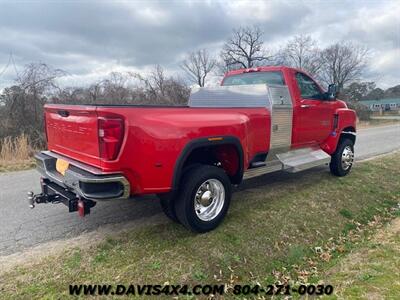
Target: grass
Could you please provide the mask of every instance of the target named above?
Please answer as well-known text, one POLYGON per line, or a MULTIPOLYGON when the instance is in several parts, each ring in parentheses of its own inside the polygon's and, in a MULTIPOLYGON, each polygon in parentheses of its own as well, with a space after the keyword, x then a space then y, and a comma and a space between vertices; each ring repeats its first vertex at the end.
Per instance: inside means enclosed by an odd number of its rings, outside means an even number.
POLYGON ((8 162, 0 161, 0 173, 3 172, 19 171, 23 170, 27 170, 31 169, 35 167, 35 163, 33 159, 27 159, 27 160, 8 162))
MULTIPOLYGON (((400 157, 398 153, 356 165, 351 175, 338 179, 322 169, 300 174, 274 174, 247 182, 242 190, 235 193, 228 216, 222 225, 214 231, 206 234, 196 235, 171 222, 161 225, 153 225, 108 237, 99 244, 93 245, 88 249, 74 249, 51 255, 42 261, 30 266, 20 266, 8 273, 0 274, 0 291, 2 299, 51 299, 68 298, 68 284, 98 283, 115 284, 162 284, 166 282, 173 284, 225 283, 230 293, 233 284, 269 284, 280 282, 295 285, 302 283, 316 283, 322 281, 324 272, 332 268, 351 251, 355 249, 362 236, 368 236, 372 224, 384 223, 395 215, 393 208, 398 206, 400 191, 398 172, 400 165, 400 157)), ((369 282, 369 276, 375 276, 369 271, 360 277, 360 281, 369 282)))
POLYGON ((6 137, 0 140, 0 172, 24 170, 34 167, 34 162, 32 158, 33 150, 28 141, 27 135, 23 134, 14 138, 15 137, 6 137))
POLYGON ((400 279, 399 275, 400 265, 400 218, 398 218, 390 224, 381 229, 375 234, 364 239, 358 247, 343 259, 335 266, 327 271, 324 279, 336 287, 336 296, 345 299, 399 299, 400 295, 400 279))

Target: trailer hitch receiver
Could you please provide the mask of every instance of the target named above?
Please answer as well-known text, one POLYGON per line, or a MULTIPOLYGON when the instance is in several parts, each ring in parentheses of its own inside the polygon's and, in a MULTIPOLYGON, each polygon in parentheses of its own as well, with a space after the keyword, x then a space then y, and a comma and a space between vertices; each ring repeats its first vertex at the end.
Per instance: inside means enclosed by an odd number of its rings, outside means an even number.
POLYGON ((29 206, 31 209, 35 208, 36 204, 49 203, 61 203, 65 204, 68 208, 70 212, 78 212, 79 216, 83 217, 88 214, 90 214, 90 209, 95 206, 96 202, 91 200, 82 198, 74 193, 54 183, 49 181, 48 179, 42 178, 41 181, 42 192, 38 194, 34 194, 32 191, 28 192, 27 197, 29 206))

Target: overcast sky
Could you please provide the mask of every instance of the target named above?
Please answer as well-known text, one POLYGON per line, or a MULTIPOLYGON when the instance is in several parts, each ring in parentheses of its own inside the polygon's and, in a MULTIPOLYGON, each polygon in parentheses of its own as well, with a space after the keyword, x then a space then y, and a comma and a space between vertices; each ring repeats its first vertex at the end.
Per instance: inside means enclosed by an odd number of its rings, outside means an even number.
POLYGON ((366 79, 377 81, 379 86, 384 88, 400 83, 400 1, 250 1, 166 1, 6 1, 0 0, 0 89, 10 84, 24 65, 30 62, 44 62, 67 71, 69 75, 62 80, 63 84, 76 85, 88 84, 112 71, 146 71, 155 64, 160 64, 172 74, 179 71, 178 64, 188 51, 206 47, 215 53, 236 26, 258 24, 264 32, 265 45, 270 48, 277 49, 293 36, 299 34, 310 34, 323 46, 338 41, 350 40, 366 46, 371 49, 371 58, 366 79), (12 52, 15 63, 8 63, 12 52))

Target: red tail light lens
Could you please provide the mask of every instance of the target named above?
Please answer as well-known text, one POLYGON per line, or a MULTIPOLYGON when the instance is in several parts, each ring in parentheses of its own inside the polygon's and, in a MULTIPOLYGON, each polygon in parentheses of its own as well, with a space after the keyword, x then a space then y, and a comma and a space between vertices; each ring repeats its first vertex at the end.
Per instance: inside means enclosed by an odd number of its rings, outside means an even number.
POLYGON ((105 160, 115 160, 119 153, 121 146, 124 134, 124 123, 122 119, 116 118, 105 118, 101 117, 98 121, 99 139, 99 147, 100 157, 105 160))

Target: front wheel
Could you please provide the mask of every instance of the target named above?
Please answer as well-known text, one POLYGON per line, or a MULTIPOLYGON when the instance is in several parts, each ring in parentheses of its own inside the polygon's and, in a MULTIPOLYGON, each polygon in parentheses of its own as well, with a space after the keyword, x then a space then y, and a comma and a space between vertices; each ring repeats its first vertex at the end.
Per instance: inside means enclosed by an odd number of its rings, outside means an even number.
POLYGON ((339 144, 335 152, 331 158, 330 167, 331 173, 337 176, 341 177, 347 175, 350 171, 353 165, 354 159, 354 143, 349 139, 343 139, 339 144))
POLYGON ((175 204, 175 209, 177 217, 182 224, 187 228, 195 232, 202 233, 215 229, 221 223, 225 216, 229 207, 231 196, 231 184, 229 179, 223 169, 214 166, 200 165, 190 170, 182 181, 181 186, 180 194, 175 204))

